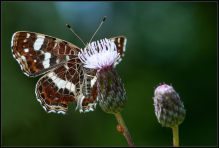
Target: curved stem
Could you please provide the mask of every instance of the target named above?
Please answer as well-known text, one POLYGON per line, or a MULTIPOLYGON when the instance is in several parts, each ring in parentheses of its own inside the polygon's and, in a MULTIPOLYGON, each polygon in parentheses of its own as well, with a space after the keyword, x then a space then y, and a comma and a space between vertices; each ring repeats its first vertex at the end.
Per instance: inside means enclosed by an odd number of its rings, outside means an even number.
POLYGON ((132 140, 127 128, 120 113, 121 112, 119 112, 115 114, 115 116, 119 124, 120 126, 121 124, 121 126, 124 130, 123 136, 124 135, 130 147, 131 146, 135 146, 132 140))
POLYGON ((178 147, 179 145, 179 136, 178 129, 178 125, 174 127, 172 127, 173 135, 173 145, 174 147, 178 147))

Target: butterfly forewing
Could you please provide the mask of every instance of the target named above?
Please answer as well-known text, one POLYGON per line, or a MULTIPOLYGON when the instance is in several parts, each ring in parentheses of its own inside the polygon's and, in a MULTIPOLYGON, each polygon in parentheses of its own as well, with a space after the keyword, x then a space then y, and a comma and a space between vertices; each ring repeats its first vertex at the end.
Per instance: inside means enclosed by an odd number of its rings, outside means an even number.
POLYGON ((127 40, 124 36, 120 36, 118 37, 110 38, 111 42, 114 42, 117 48, 117 52, 120 53, 120 58, 116 61, 114 63, 114 67, 121 61, 124 56, 125 49, 127 40))
MULTIPOLYGON (((45 75, 38 80, 35 91, 38 100, 46 111, 49 112, 63 113, 63 114, 67 113, 68 109, 68 102, 75 102, 76 106, 76 110, 78 108, 80 112, 87 112, 91 110, 94 110, 97 103, 97 82, 96 71, 92 69, 88 69, 83 67, 83 63, 78 59, 78 54, 81 50, 76 46, 70 43, 60 39, 45 35, 37 33, 24 31, 20 31, 15 33, 12 37, 11 45, 12 49, 12 53, 14 57, 18 62, 20 64, 21 68, 26 75, 32 77, 37 76, 46 72, 50 72, 45 75)), ((125 47, 127 41, 125 37, 122 36, 109 39, 116 44, 117 50, 120 54, 120 58, 114 64, 114 66, 119 62, 124 55, 125 47)))
POLYGON ((23 71, 27 76, 33 77, 41 74, 48 71, 69 60, 70 59, 76 58, 78 54, 79 51, 80 53, 80 48, 68 42, 49 36, 37 33, 30 32, 24 31, 20 31, 15 33, 14 32, 11 43, 13 56, 19 63, 20 64, 23 71))

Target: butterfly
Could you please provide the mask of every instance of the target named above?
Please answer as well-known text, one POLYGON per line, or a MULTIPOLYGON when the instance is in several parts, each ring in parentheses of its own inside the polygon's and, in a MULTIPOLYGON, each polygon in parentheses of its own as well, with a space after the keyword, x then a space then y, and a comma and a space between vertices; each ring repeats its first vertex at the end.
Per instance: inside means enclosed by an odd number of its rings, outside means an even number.
MULTIPOLYGON (((24 74, 25 74, 29 77, 35 77, 47 73, 39 79, 36 85, 35 91, 37 99, 45 110, 48 113, 52 112, 66 114, 68 110, 68 102, 75 102, 77 108, 80 112, 84 112, 93 111, 95 108, 98 100, 97 95, 97 84, 96 82, 97 78, 95 70, 83 67, 83 64, 78 57, 79 52, 81 52, 80 48, 66 41, 53 37, 42 34, 32 32, 24 31, 19 31, 13 34, 11 42, 12 54, 19 64, 24 74)), ((120 58, 114 64, 115 67, 124 55, 127 40, 123 35, 118 37, 110 38, 110 41, 115 43, 117 48, 117 52, 120 53, 120 58)))

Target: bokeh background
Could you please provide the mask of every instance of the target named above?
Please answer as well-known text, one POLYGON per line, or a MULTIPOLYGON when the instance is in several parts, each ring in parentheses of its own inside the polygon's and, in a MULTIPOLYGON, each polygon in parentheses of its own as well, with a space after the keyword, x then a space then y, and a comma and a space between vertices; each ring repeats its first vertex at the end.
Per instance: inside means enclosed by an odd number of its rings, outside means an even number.
POLYGON ((184 121, 179 127, 180 146, 217 146, 217 140, 217 20, 217 2, 2 2, 2 46, 1 55, 2 67, 1 124, 2 131, 1 135, 2 141, 2 146, 128 146, 126 139, 116 130, 117 122, 114 115, 103 112, 98 104, 95 112, 83 113, 74 110, 74 103, 69 104, 69 110, 68 115, 57 114, 53 113, 46 113, 37 100, 34 92, 36 83, 40 77, 30 78, 23 74, 17 62, 13 57, 10 49, 11 43, 11 38, 14 32, 19 31, 28 31, 41 33, 62 39, 70 42, 80 47, 84 47, 82 43, 64 24, 68 23, 76 33, 82 38, 85 43, 89 41, 101 22, 104 16, 107 16, 106 20, 95 36, 93 40, 115 37, 122 35, 127 37, 127 43, 125 56, 116 68, 118 73, 122 79, 127 93, 128 101, 125 107, 121 113, 136 146, 172 146, 172 132, 171 128, 161 127, 156 118, 153 104, 154 88, 161 83, 172 84, 175 89, 179 94, 187 111, 186 117, 184 121))

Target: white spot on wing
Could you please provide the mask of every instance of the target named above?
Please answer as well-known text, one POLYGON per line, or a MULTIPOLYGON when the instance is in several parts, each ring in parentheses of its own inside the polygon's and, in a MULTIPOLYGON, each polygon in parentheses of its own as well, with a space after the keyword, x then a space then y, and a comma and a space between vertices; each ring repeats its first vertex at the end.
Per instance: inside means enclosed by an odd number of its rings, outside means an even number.
POLYGON ((70 69, 69 68, 67 64, 64 64, 64 66, 66 69, 70 69))
POLYGON ((61 79, 60 79, 58 83, 57 84, 58 88, 63 88, 63 90, 66 86, 66 84, 67 82, 61 79))
POLYGON ((91 78, 91 87, 93 87, 97 79, 96 75, 92 80, 91 78))
POLYGON ((23 60, 26 60, 25 56, 21 56, 22 61, 23 60))
POLYGON ((34 44, 34 48, 35 50, 39 50, 41 48, 41 44, 42 45, 44 41, 44 36, 43 39, 41 35, 39 39, 38 35, 37 38, 34 44))
POLYGON ((49 61, 50 63, 50 59, 43 61, 43 64, 44 68, 48 68, 50 66, 49 61))
POLYGON ((51 58, 51 54, 50 53, 46 53, 44 54, 45 56, 46 61, 47 59, 51 58))
POLYGON ((75 85, 73 83, 69 82, 66 84, 66 88, 71 91, 74 92, 75 90, 75 85))
POLYGON ((38 45, 35 45, 34 43, 34 50, 39 50, 40 49, 42 44, 38 45))
POLYGON ((54 74, 56 73, 53 72, 51 73, 48 74, 48 75, 59 88, 61 88, 66 82, 63 80, 59 78, 55 75, 54 74))
POLYGON ((28 32, 26 38, 29 38, 30 36, 30 34, 28 32))
POLYGON ((23 50, 25 51, 23 52, 29 52, 29 49, 27 48, 23 50))
POLYGON ((60 78, 58 78, 55 76, 52 77, 54 83, 57 84, 58 84, 60 78))
POLYGON ((55 73, 53 72, 51 72, 48 74, 48 78, 49 76, 50 78, 54 76, 55 73))

